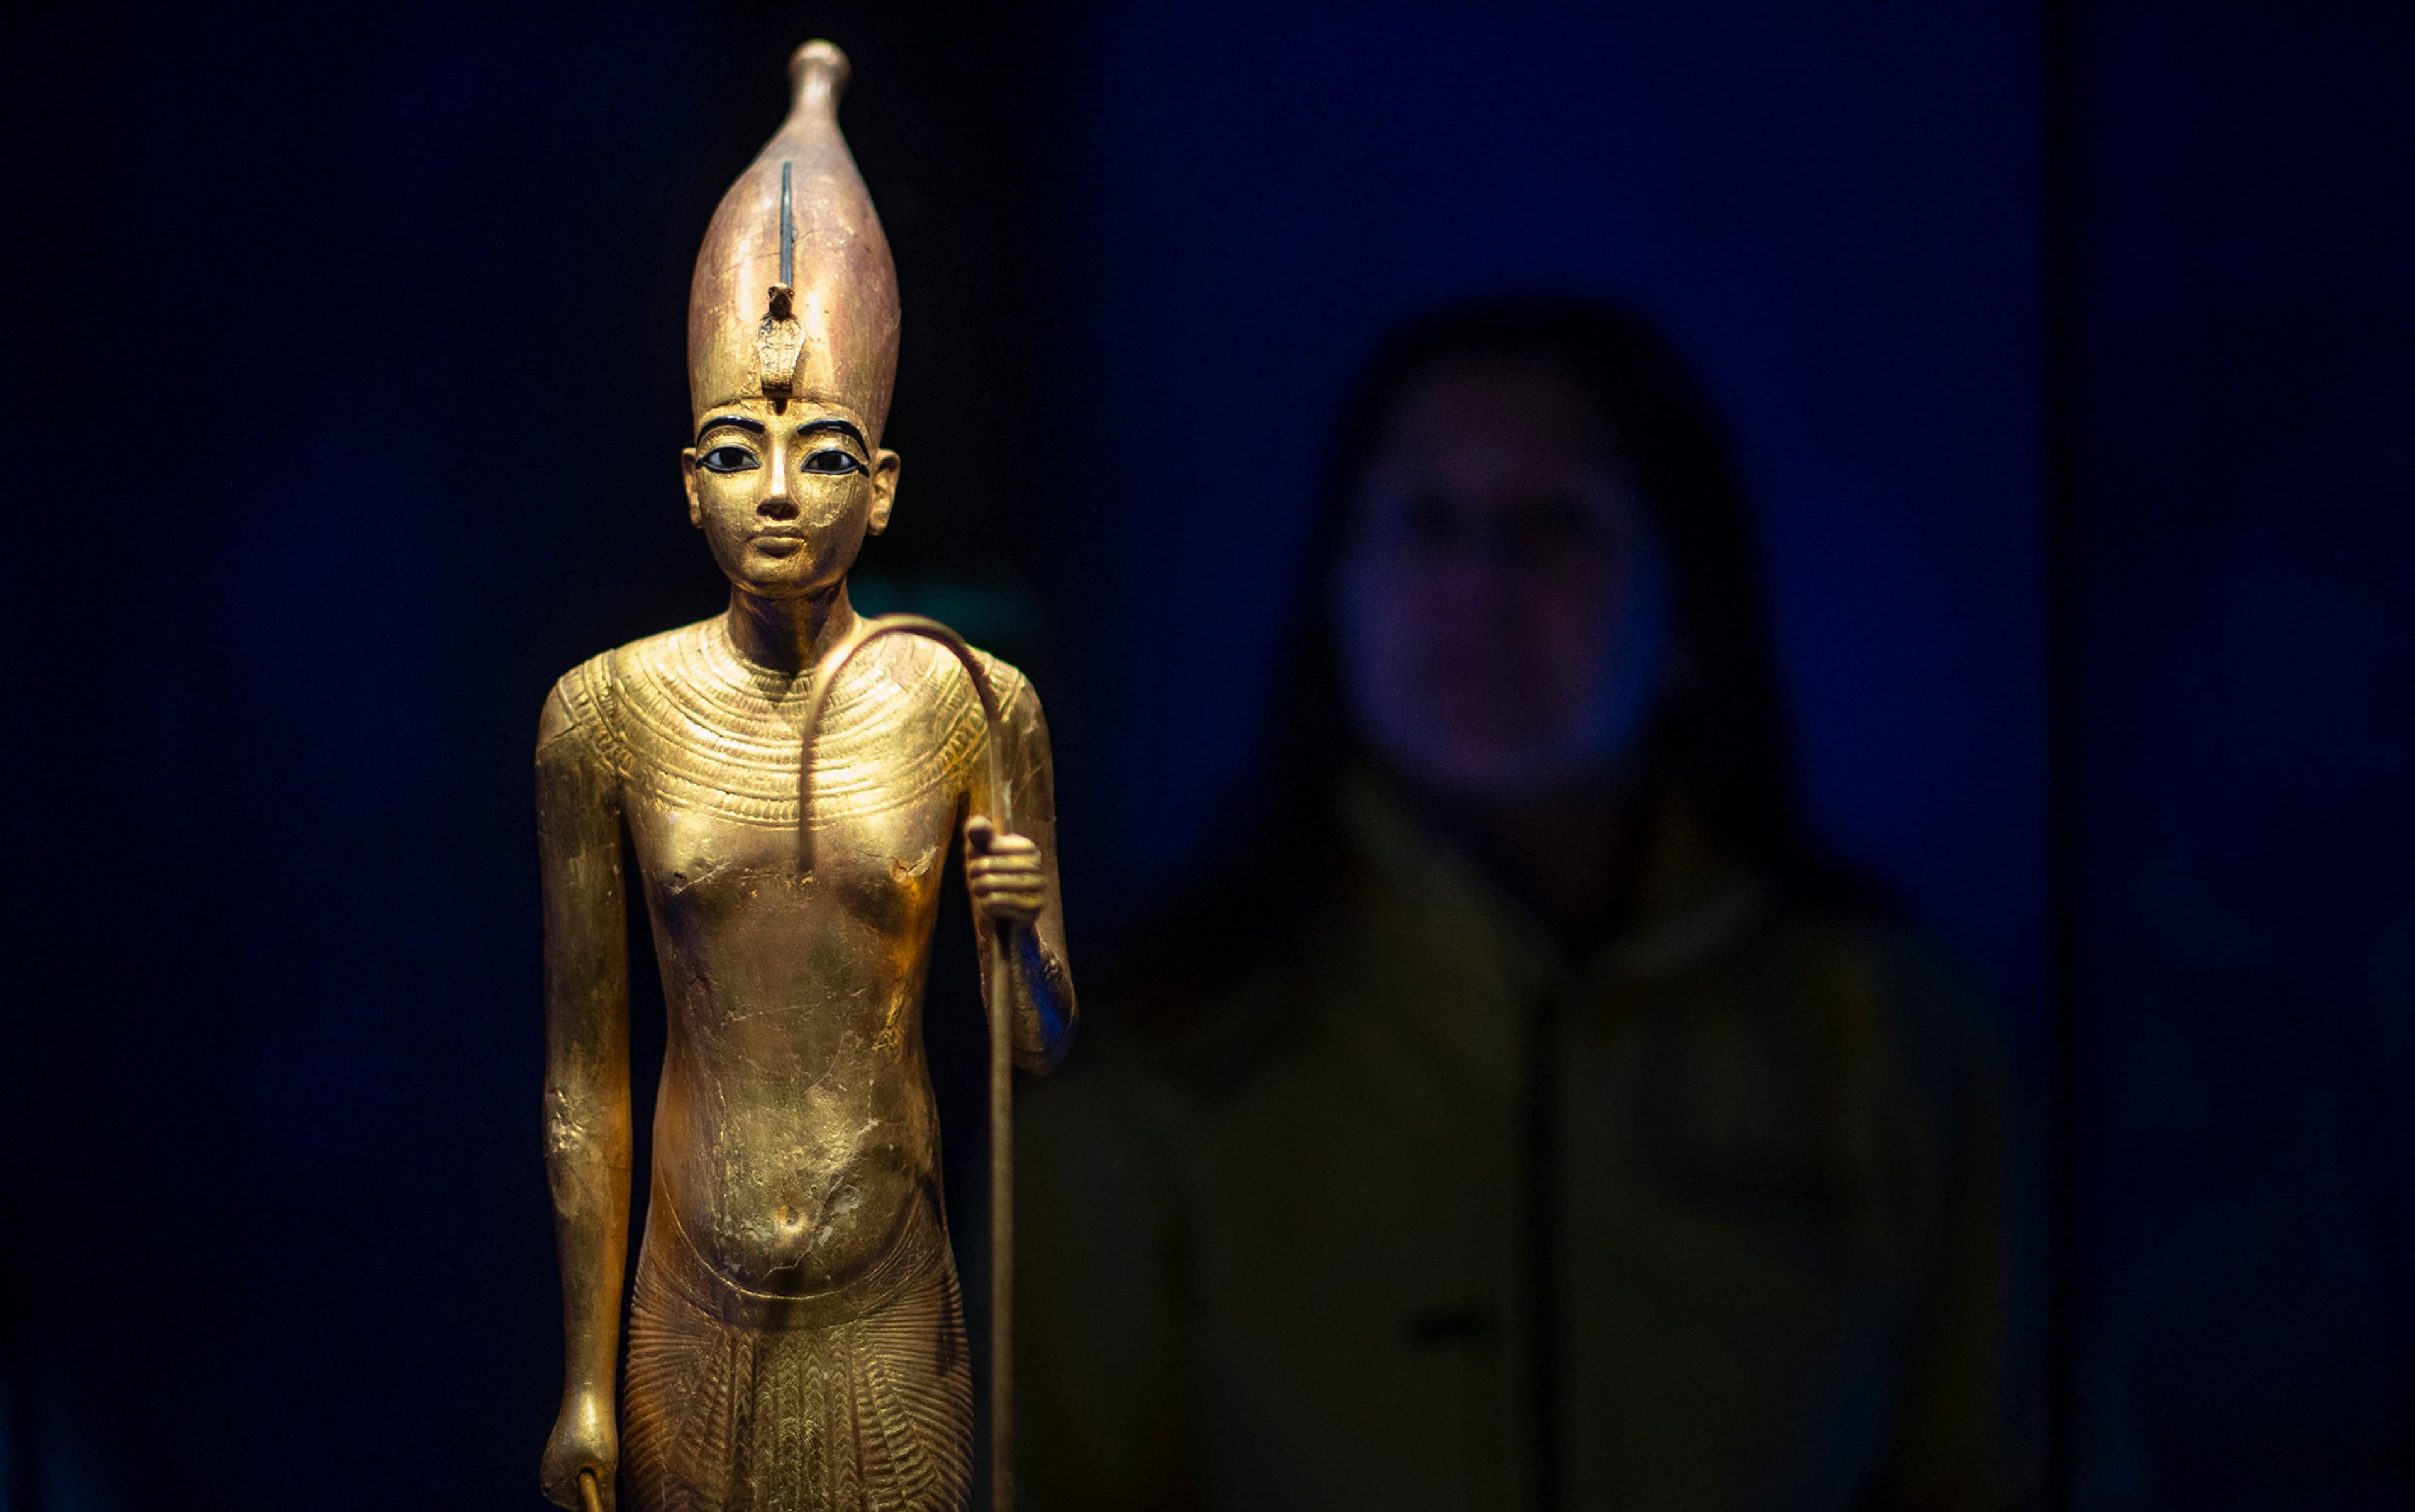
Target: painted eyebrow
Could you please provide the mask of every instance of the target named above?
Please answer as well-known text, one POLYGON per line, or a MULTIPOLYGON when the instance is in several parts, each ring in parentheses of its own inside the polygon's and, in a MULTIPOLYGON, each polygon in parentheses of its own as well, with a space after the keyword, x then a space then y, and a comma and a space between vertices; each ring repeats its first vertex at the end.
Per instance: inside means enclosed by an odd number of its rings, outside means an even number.
POLYGON ((698 436, 699 442, 705 434, 716 428, 725 427, 735 427, 759 435, 766 434, 766 427, 760 422, 740 415, 719 415, 709 418, 698 429, 698 436))
POLYGON ((833 431, 845 434, 867 451, 871 449, 868 442, 857 427, 846 420, 834 417, 828 417, 801 426, 795 434, 800 439, 818 432, 833 431))

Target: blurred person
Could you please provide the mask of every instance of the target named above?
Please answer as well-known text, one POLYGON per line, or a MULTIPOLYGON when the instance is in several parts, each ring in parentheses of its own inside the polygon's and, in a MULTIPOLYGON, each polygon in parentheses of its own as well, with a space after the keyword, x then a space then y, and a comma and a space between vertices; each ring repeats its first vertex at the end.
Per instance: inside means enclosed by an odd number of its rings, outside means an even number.
POLYGON ((1449 311, 1396 336, 1367 368, 1340 426, 1279 732, 1240 844, 1124 962, 1073 1073, 1026 1100, 1018 1309, 1025 1502, 1042 1508, 1979 1507, 2007 1500, 1999 1418, 2006 1260, 2001 1082, 1988 1035, 1913 946, 1800 839, 1744 505, 1717 427, 1683 366, 1637 318, 1598 305, 1523 300, 1449 311))

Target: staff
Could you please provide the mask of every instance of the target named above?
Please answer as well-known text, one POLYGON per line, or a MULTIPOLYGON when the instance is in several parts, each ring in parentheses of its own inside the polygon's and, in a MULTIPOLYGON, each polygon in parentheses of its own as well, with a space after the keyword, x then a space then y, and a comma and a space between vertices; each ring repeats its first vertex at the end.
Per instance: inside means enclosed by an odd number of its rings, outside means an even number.
MULTIPOLYGON (((1012 1512, 1012 1009, 1011 969, 1003 928, 987 931, 990 1135, 991 1430, 990 1453, 994 1508, 1012 1512)), ((976 851, 985 851, 997 836, 1012 834, 1012 806, 1000 755, 1003 726, 1000 708, 987 672, 967 640, 943 623, 923 616, 898 614, 865 619, 818 662, 808 687, 800 759, 799 858, 802 871, 811 873, 815 861, 811 819, 813 752, 823 706, 841 671, 858 651, 879 637, 899 633, 924 636, 952 652, 963 666, 980 699, 985 723, 988 781, 995 820, 968 819, 967 838, 976 851)))

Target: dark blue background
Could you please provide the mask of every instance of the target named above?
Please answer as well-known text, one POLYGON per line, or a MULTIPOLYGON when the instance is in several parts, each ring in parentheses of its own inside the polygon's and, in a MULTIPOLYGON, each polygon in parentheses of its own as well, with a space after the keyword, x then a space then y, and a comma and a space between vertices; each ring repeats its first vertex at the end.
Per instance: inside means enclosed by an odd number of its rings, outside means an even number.
POLYGON ((592 6, 357 12, 97 9, 12 22, 7 390, 11 786, 5 1342, 8 1506, 528 1505, 559 1364, 551 1244, 534 1123, 541 1025, 527 751, 548 680, 593 651, 713 611, 720 583, 681 513, 685 280, 712 202, 776 122, 787 50, 826 33, 857 63, 845 122, 894 243, 908 317, 891 442, 908 457, 897 527, 865 558, 874 594, 942 612, 1035 671, 1057 726, 1075 952, 1098 950, 1204 841, 1252 745, 1327 410, 1350 363, 1386 325, 1450 296, 1538 287, 1622 296, 1665 322, 1727 411, 1757 503, 1809 812, 1825 838, 1887 883, 2002 1020, 2038 1128, 2049 1076, 2048 714, 2077 713, 2075 1433, 2091 1505, 2402 1507, 2410 1500, 2415 856, 2415 232, 2408 210, 2415 22, 2396 5, 2107 2, 2079 10, 2077 92, 2048 90, 2037 14, 1999 7, 1814 7, 1709 0, 1688 7, 1154 6, 1050 13, 592 6), (2078 551, 2047 558, 2048 347, 2056 329, 2077 340, 2078 551), (2076 128, 2076 308, 2048 307, 2044 132, 2054 111, 2076 128), (2077 679, 2048 678, 2056 582, 2076 602, 2077 679))

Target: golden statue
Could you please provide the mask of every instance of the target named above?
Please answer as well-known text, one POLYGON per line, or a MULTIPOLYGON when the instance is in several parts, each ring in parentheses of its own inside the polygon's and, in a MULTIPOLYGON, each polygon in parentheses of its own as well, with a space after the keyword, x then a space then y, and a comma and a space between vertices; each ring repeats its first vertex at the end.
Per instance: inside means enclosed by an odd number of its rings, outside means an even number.
MULTIPOLYGON (((1047 737, 1036 696, 1020 675, 925 620, 860 620, 845 580, 862 541, 891 518, 900 459, 880 447, 900 329, 894 270, 878 221, 835 121, 848 62, 818 40, 791 60, 792 108, 777 134, 719 202, 696 267, 687 329, 695 444, 682 455, 689 514, 731 584, 727 613, 600 654, 562 678, 544 705, 536 757, 547 951, 547 1154, 561 1255, 567 1355, 562 1405, 543 1459, 543 1489, 560 1505, 644 1512, 965 1508, 970 1496, 973 1396, 962 1309, 941 1203, 938 1120, 922 1052, 922 994, 945 852, 962 834, 990 1008, 994 1191, 1006 1181, 1005 1086, 1011 1064, 1043 1070, 1065 1052, 1076 1013, 1061 935, 1047 737), (624 832, 636 857, 668 1007, 668 1049, 655 1108, 651 1199, 630 1318, 625 1387, 616 1420, 615 1383, 629 1213, 632 1128, 622 856, 624 832)), ((1007 1443, 1003 1304, 990 1393, 998 1445, 1007 1443)), ((992 1282, 1003 1303, 1011 1249, 995 1230, 992 1282)), ((1001 1507, 1010 1494, 1002 1447, 992 1469, 1001 1507)))

